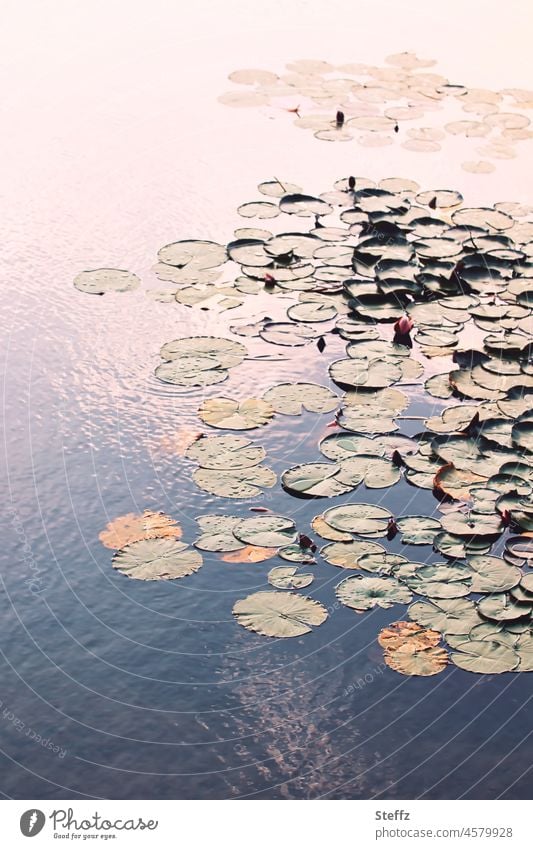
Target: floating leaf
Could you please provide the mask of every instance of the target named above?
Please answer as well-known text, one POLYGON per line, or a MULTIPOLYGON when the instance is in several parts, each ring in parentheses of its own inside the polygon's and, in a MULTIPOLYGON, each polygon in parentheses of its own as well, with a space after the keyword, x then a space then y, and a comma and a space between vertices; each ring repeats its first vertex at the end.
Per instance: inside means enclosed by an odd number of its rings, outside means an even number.
POLYGON ((408 610, 409 618, 422 626, 434 629, 446 635, 468 635, 471 629, 483 621, 479 615, 473 602, 463 597, 448 599, 442 599, 413 603, 408 610))
POLYGON ((332 497, 349 492, 353 489, 352 483, 344 483, 336 477, 342 468, 337 464, 331 463, 310 463, 296 466, 285 471, 282 475, 281 480, 283 488, 290 493, 309 498, 322 497, 332 497))
POLYGON ((402 533, 401 544, 424 545, 431 545, 436 535, 441 529, 441 523, 436 519, 424 516, 408 516, 397 519, 397 527, 402 533))
POLYGON ((343 604, 359 612, 377 607, 388 608, 397 603, 410 603, 412 596, 408 589, 393 578, 388 577, 382 578, 376 578, 353 576, 342 581, 336 588, 336 594, 339 601, 343 604))
POLYGON ((316 338, 317 334, 316 329, 301 324, 297 324, 280 322, 267 322, 264 326, 259 335, 266 341, 278 345, 292 347, 302 346, 316 338))
POLYGON ((495 640, 484 639, 486 640, 467 640, 460 644, 460 651, 451 653, 451 661, 457 666, 467 671, 489 674, 497 674, 511 671, 517 667, 520 659, 517 653, 507 646, 495 640))
POLYGON ((185 544, 175 540, 164 538, 143 539, 125 546, 114 555, 112 564, 115 569, 130 578, 147 581, 164 580, 173 580, 187 576, 197 571, 203 563, 200 553, 190 548, 185 544))
POLYGON ((198 417, 207 424, 217 428, 236 430, 247 430, 265 425, 272 419, 274 412, 271 406, 262 399, 248 399, 242 402, 226 398, 205 399, 198 411, 198 417))
POLYGON ((387 387, 401 379, 402 371, 399 365, 386 359, 381 360, 355 359, 350 358, 333 362, 329 369, 331 380, 342 388, 353 388, 358 386, 377 389, 387 387))
POLYGON ((479 613, 485 618, 499 622, 506 621, 513 621, 530 616, 533 609, 533 605, 515 603, 506 593, 496 593, 480 600, 478 606, 479 613))
POLYGON ((186 458, 198 462, 204 469, 223 470, 234 470, 248 468, 258 465, 266 456, 266 451, 260 446, 255 445, 246 437, 229 435, 221 436, 205 437, 194 442, 186 451, 186 458))
POLYGON ((300 415, 304 410, 314 413, 323 413, 330 412, 336 408, 340 400, 329 388, 313 383, 283 383, 269 389, 263 396, 263 400, 272 407, 275 412, 287 415, 300 415))
POLYGON ((387 525, 392 514, 385 508, 370 504, 344 504, 327 510, 323 515, 327 523, 337 530, 345 531, 363 536, 381 536, 386 533, 387 525))
POLYGON ((381 630, 378 636, 378 642, 381 647, 388 651, 393 651, 405 646, 406 650, 418 651, 435 646, 440 642, 441 634, 437 631, 422 628, 414 622, 400 621, 392 623, 381 630))
POLYGON ((291 592, 258 592, 236 602, 233 608, 233 614, 240 625, 256 633, 266 636, 283 638, 300 636, 310 632, 313 626, 319 626, 327 619, 328 615, 326 608, 318 602, 311 599, 291 592))
POLYGON ((448 655, 445 649, 441 647, 431 647, 414 651, 410 645, 406 644, 394 650, 384 652, 384 659, 386 664, 396 671, 406 675, 427 677, 444 671, 448 662, 448 655))
POLYGON ((403 564, 407 562, 406 558, 401 555, 394 554, 386 552, 370 552, 360 556, 359 561, 359 566, 362 570, 383 575, 391 575, 403 564))
POLYGON ((262 494, 262 488, 274 486, 277 480, 276 475, 271 469, 258 465, 252 467, 224 469, 215 469, 200 467, 193 472, 193 480, 203 490, 219 497, 234 498, 251 498, 262 494))
POLYGON ((202 532, 194 543, 195 547, 205 551, 220 552, 235 551, 244 547, 244 543, 240 542, 233 534, 233 529, 241 520, 239 517, 215 514, 208 514, 197 518, 197 522, 200 527, 202 532))
POLYGON ((372 554, 374 555, 384 553, 385 549, 379 544, 365 540, 353 539, 348 542, 343 541, 331 543, 323 547, 320 552, 321 556, 329 563, 340 568, 351 569, 365 568, 360 563, 361 558, 365 555, 372 554))
POLYGON ((339 531, 335 529, 327 523, 322 515, 319 515, 314 517, 311 523, 311 526, 314 532, 325 539, 336 541, 348 542, 352 539, 351 534, 339 531))
POLYGON ((314 580, 313 575, 309 574, 298 573, 296 567, 274 567, 268 574, 268 582, 273 586, 279 589, 302 589, 310 585, 314 580))
POLYGON ((271 558, 276 555, 278 549, 251 545, 245 545, 236 551, 232 551, 221 556, 221 561, 233 563, 251 563, 262 562, 271 558))
POLYGON ((515 586, 520 582, 521 574, 520 570, 507 564, 500 558, 487 555, 473 555, 468 558, 468 565, 473 573, 471 591, 478 593, 488 593, 501 592, 510 589, 515 586))
POLYGON ((136 275, 125 270, 104 268, 79 272, 74 281, 75 288, 85 293, 101 295, 111 292, 123 292, 135 289, 140 285, 140 278, 136 275))
POLYGON ((293 543, 296 537, 296 528, 292 520, 276 515, 270 514, 263 516, 255 516, 242 520, 233 530, 234 536, 243 542, 266 547, 278 547, 293 543))
POLYGON ((99 539, 105 547, 117 550, 129 544, 143 539, 147 539, 167 537, 175 539, 179 539, 182 535, 182 530, 175 520, 161 512, 155 512, 146 509, 141 515, 129 513, 114 520, 107 525, 105 530, 99 534, 99 539))

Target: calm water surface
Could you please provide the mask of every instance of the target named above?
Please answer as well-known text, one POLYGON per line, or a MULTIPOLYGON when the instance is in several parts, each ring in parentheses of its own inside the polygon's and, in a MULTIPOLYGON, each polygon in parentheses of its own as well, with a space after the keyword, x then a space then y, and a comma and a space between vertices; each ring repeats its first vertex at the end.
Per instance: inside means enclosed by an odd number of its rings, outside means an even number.
MULTIPOLYGON (((532 675, 473 676, 454 667, 431 679, 407 679, 384 667, 375 635, 389 622, 402 617, 404 608, 361 615, 335 605, 334 586, 345 574, 318 562, 310 594, 332 610, 327 623, 304 638, 277 642, 239 629, 230 615, 234 600, 266 586, 266 574, 275 562, 229 565, 206 553, 204 568, 185 580, 165 585, 128 581, 114 572, 98 534, 112 518, 147 508, 166 511, 179 520, 189 543, 196 537, 195 516, 217 511, 246 516, 253 501, 228 502, 199 491, 191 481, 192 465, 171 450, 178 429, 202 425, 194 416, 203 392, 182 393, 153 379, 160 344, 182 335, 226 334, 230 322, 282 313, 288 304, 250 298, 247 306, 221 315, 153 301, 145 290, 162 287, 150 270, 159 246, 184 237, 228 241, 235 227, 247 225, 234 211, 241 202, 254 199, 256 183, 277 175, 318 194, 346 174, 411 177, 426 187, 459 188, 471 204, 533 199, 519 162, 502 162, 494 176, 480 178, 460 171, 460 158, 429 157, 395 148, 373 149, 319 143, 283 119, 255 110, 228 110, 215 101, 230 70, 251 65, 279 69, 285 61, 303 56, 380 64, 387 52, 412 48, 440 58, 439 73, 459 77, 470 68, 470 85, 528 85, 516 56, 497 69, 483 56, 474 69, 452 45, 451 23, 443 19, 436 44, 427 43, 434 24, 422 17, 410 34, 402 17, 375 44, 368 36, 380 18, 380 3, 362 23, 360 47, 348 35, 349 3, 332 3, 331 39, 324 48, 318 3, 295 3, 290 12, 273 3, 271 14, 233 2, 223 14, 200 3, 185 22, 175 3, 141 4, 126 18, 98 3, 73 11, 69 4, 37 4, 29 22, 13 6, 13 31, 5 53, 13 82, 6 92, 3 191, 4 249, 2 259, 5 468, 0 607, 0 791, 9 798, 459 798, 530 797, 532 675), (125 267, 141 275, 144 286, 136 292, 102 298, 85 296, 71 286, 77 271, 98 266, 125 267)), ((247 398, 286 378, 327 381, 327 363, 343 354, 340 342, 331 344, 322 358, 295 349, 280 363, 245 362, 205 395, 247 398)), ((257 436, 275 472, 315 458, 330 416, 279 417, 257 436)), ((398 515, 436 510, 428 494, 402 483, 388 491, 364 491, 330 502, 378 500, 398 515)), ((325 503, 292 499, 277 487, 260 502, 296 520, 303 531, 325 503)), ((250 351, 284 352, 253 340, 250 351)), ((423 412, 415 394, 410 412, 423 412)), ((432 555, 417 548, 415 560, 432 555)))

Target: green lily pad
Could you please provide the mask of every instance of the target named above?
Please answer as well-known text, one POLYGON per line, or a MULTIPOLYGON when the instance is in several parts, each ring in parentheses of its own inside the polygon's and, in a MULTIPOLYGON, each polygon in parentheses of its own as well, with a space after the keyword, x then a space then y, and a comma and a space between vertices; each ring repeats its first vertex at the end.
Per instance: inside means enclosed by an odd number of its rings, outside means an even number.
POLYGON ((245 543, 269 548, 284 546, 293 543, 296 538, 296 528, 293 521, 283 516, 272 515, 256 516, 242 520, 233 530, 235 537, 245 543))
POLYGON ((388 577, 382 578, 376 578, 353 576, 342 581, 336 588, 336 594, 339 601, 343 604, 359 612, 371 609, 375 607, 388 608, 397 603, 408 604, 412 597, 408 589, 393 578, 388 577))
POLYGON ((130 291, 137 288, 140 284, 140 278, 132 272, 119 269, 102 268, 98 269, 84 271, 79 273, 74 280, 74 286, 80 291, 85 293, 101 295, 111 292, 121 292, 130 291))
POLYGON ((204 437, 195 441, 186 449, 185 458, 198 462, 202 468, 215 470, 235 470, 247 468, 258 465, 266 456, 266 451, 260 446, 255 445, 246 437, 229 435, 223 436, 204 437))
POLYGON ((468 635, 473 627, 483 621, 477 611, 475 604, 467 598, 461 597, 449 599, 442 599, 427 601, 417 601, 408 608, 408 617, 420 625, 437 630, 444 634, 457 635, 461 634, 468 635))
POLYGON ((305 549, 297 543, 295 543, 278 549, 278 555, 283 559, 291 562, 306 563, 310 564, 315 563, 315 560, 311 549, 305 549))
POLYGON ((261 338, 270 343, 282 346, 293 347, 297 347, 305 345, 317 338, 317 329, 305 325, 286 322, 267 322, 259 334, 261 338))
POLYGON ((205 399, 198 411, 199 418, 210 426, 222 429, 241 430, 253 429, 265 425, 272 419, 274 412, 271 406, 263 400, 252 398, 241 402, 226 398, 205 399))
POLYGON ((355 487, 350 483, 345 483, 337 477, 341 469, 340 465, 332 463, 310 463, 296 466, 285 471, 282 475, 281 480, 283 488, 288 492, 303 497, 313 498, 320 497, 334 497, 351 491, 355 487))
POLYGON ((359 563, 362 557, 369 554, 378 554, 385 553, 385 549, 379 544, 367 540, 353 539, 348 542, 333 542, 323 547, 320 552, 321 556, 329 563, 340 568, 351 569, 358 569, 364 567, 359 563))
POLYGON ((273 408, 275 412, 287 415, 300 415, 304 410, 314 413, 323 413, 330 412, 336 408, 340 400, 329 388, 317 384, 301 382, 303 383, 284 383, 273 387, 263 394, 263 400, 273 408))
POLYGON ((383 551, 384 552, 371 552, 361 555, 359 562, 360 568, 366 571, 382 575, 393 575, 399 567, 408 562, 406 558, 401 555, 394 554, 383 551))
POLYGON ((309 574, 298 573, 297 567, 275 567, 269 571, 267 578, 269 583, 278 589, 302 589, 310 585, 314 579, 313 575, 309 574))
POLYGON ((391 487, 401 479, 401 471, 389 458, 381 457, 360 455, 356 457, 349 457, 339 461, 340 469, 336 477, 337 481, 353 488, 363 481, 367 488, 375 489, 391 487))
POLYGON ((338 531, 328 524, 322 515, 319 515, 314 517, 311 523, 311 526, 314 532, 324 539, 335 541, 347 542, 351 541, 352 537, 349 533, 338 531))
POLYGON ((518 654, 511 648, 495 640, 484 639, 486 640, 468 640, 461 644, 459 652, 452 652, 450 659, 455 665, 467 671, 488 674, 497 674, 511 671, 517 667, 520 659, 518 654))
POLYGON ((371 537, 382 536, 386 533, 388 522, 393 516, 387 509, 371 504, 346 504, 331 508, 324 512, 324 518, 334 529, 371 537))
POLYGON ((520 582, 521 574, 519 569, 508 564, 500 558, 489 555, 473 555, 468 558, 468 565, 473 573, 471 591, 477 593, 495 593, 502 592, 516 586, 520 582))
POLYGON ((376 360, 370 361, 366 358, 361 360, 350 358, 333 362, 329 368, 330 377, 339 387, 350 389, 358 386, 377 389, 391 386, 391 385, 402 378, 402 368, 394 362, 386 360, 376 360))
POLYGON ((333 433, 325 437, 319 444, 319 448, 322 454, 329 459, 338 461, 356 457, 361 454, 381 457, 385 455, 385 449, 378 439, 374 439, 358 434, 333 433))
POLYGON ((167 537, 143 539, 128 545, 116 552, 112 561, 113 568, 130 578, 148 581, 180 579, 197 571, 202 565, 203 560, 201 554, 183 543, 167 537))
POLYGON ((474 537, 497 537, 504 529, 500 516, 493 516, 481 513, 477 514, 472 513, 466 514, 458 512, 452 512, 443 517, 442 522, 443 529, 451 533, 459 536, 474 537))
POLYGON ((515 603, 507 593, 495 593, 484 598, 479 602, 478 607, 479 612, 484 618, 499 622, 515 621, 521 619, 530 615, 533 609, 533 605, 515 603))
POLYGON ((271 469, 258 465, 249 468, 213 469, 201 467, 195 470, 192 476, 195 483, 203 490, 219 497, 234 498, 251 498, 262 494, 262 489, 274 486, 277 479, 276 475, 271 469))
POLYGON ((431 517, 423 516, 406 516, 398 519, 396 523, 398 528, 402 532, 401 544, 424 545, 432 545, 435 537, 441 530, 442 527, 440 521, 431 517))
POLYGON ((445 563, 429 564, 407 563, 399 566, 395 572, 397 578, 407 584, 412 591, 420 595, 428 596, 433 599, 447 599, 463 597, 470 593, 472 580, 469 571, 466 567, 458 564, 452 565, 445 563))
POLYGON ((312 631, 313 627, 321 625, 328 618, 328 613, 325 607, 313 599, 290 592, 258 592, 236 602, 233 608, 233 614, 239 624, 251 631, 266 636, 281 638, 301 636, 312 631))
POLYGON ((238 517, 213 514, 209 514, 197 518, 197 522, 200 527, 202 532, 194 543, 195 547, 205 551, 218 552, 235 551, 244 547, 244 543, 236 539, 233 533, 233 528, 242 520, 238 517))

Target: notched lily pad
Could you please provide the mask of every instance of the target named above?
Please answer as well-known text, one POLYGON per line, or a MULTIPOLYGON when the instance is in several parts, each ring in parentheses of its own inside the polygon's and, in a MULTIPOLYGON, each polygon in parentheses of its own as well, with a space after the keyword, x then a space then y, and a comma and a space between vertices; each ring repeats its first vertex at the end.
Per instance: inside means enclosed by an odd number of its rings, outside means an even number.
POLYGON ((144 539, 130 544, 121 549, 114 555, 112 563, 113 568, 130 578, 147 581, 172 580, 187 576, 197 571, 202 565, 203 560, 201 554, 183 543, 167 538, 144 539))
POLYGON ((251 631, 266 636, 281 638, 301 636, 312 631, 313 627, 321 625, 328 618, 328 613, 325 607, 318 602, 304 596, 290 592, 258 592, 236 602, 233 608, 233 614, 239 624, 251 631))

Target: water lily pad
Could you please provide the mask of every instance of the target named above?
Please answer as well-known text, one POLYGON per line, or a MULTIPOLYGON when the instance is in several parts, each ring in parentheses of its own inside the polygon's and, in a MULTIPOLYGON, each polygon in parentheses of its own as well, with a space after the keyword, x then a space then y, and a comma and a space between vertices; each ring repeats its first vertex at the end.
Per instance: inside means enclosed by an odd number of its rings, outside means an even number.
POLYGON ((446 563, 427 564, 413 563, 407 563, 399 565, 395 572, 396 577, 407 585, 413 592, 435 599, 447 599, 465 597, 471 590, 472 578, 467 568, 459 564, 450 565, 446 563))
POLYGON ((117 550, 129 544, 143 539, 147 539, 168 537, 174 539, 179 539, 182 535, 182 531, 178 523, 169 516, 161 512, 146 510, 141 514, 130 513, 120 517, 107 524, 106 529, 99 534, 99 539, 105 547, 117 550))
POLYGON ((324 514, 324 518, 334 529, 371 537, 382 536, 386 533, 388 522, 393 516, 387 509, 371 504, 363 504, 355 503, 342 505, 328 509, 324 514))
POLYGON ((306 548, 295 542, 294 544, 288 545, 278 549, 278 555, 283 559, 292 562, 312 564, 316 562, 314 558, 312 548, 306 548))
POLYGON ((158 258, 162 263, 179 268, 186 266, 193 266, 197 269, 204 270, 217 267, 225 263, 227 259, 226 248, 222 245, 211 241, 201 240, 183 240, 163 246, 158 253, 158 258))
POLYGON ((199 418, 210 426, 223 429, 240 430, 253 429, 265 425, 272 419, 274 412, 271 406, 262 399, 248 399, 242 402, 227 398, 205 399, 198 411, 199 418))
POLYGON ((310 585, 314 579, 313 575, 309 574, 298 573, 297 567, 274 567, 268 574, 268 582, 278 589, 302 589, 310 585))
POLYGON ((172 539, 162 537, 150 539, 143 539, 132 543, 119 550, 114 556, 112 562, 113 568, 130 578, 147 581, 164 580, 173 580, 187 576, 197 571, 202 565, 203 560, 201 554, 185 544, 172 539))
POLYGON ((385 549, 379 544, 367 540, 353 539, 348 542, 344 541, 331 543, 323 547, 320 552, 321 556, 329 563, 340 568, 351 569, 356 569, 363 568, 360 561, 363 556, 369 554, 378 554, 385 553, 385 549))
POLYGON ((277 554, 278 549, 251 545, 244 545, 237 550, 226 553, 221 556, 221 561, 232 563, 252 563, 263 562, 273 557, 277 554))
POLYGON ((125 270, 106 268, 84 271, 79 273, 74 280, 74 287, 85 293, 101 295, 111 292, 121 292, 130 291, 137 288, 141 282, 139 277, 133 273, 125 270))
POLYGON ((245 543, 267 547, 274 547, 285 546, 294 542, 296 535, 296 528, 293 521, 281 516, 271 514, 263 516, 255 516, 242 520, 233 530, 234 536, 245 543))
POLYGON ((334 383, 343 388, 365 387, 371 389, 386 388, 402 378, 402 372, 401 367, 394 362, 385 359, 381 360, 355 359, 350 358, 333 362, 329 368, 329 374, 334 383))
POLYGON ((366 487, 372 489, 387 488, 398 482, 401 477, 401 472, 397 465, 385 457, 359 455, 355 457, 350 457, 339 461, 340 469, 336 477, 339 482, 355 488, 362 481, 366 487))
POLYGON ((262 494, 262 488, 268 488, 275 485, 277 478, 275 473, 269 468, 259 465, 245 468, 215 469, 201 467, 195 470, 192 476, 195 483, 203 490, 219 497, 234 498, 252 498, 262 494))
POLYGON ((411 645, 407 644, 394 650, 384 652, 384 660, 387 665, 396 671, 402 674, 412 676, 421 676, 425 677, 440 673, 445 669, 448 663, 448 654, 444 648, 436 646, 413 651, 411 645))
POLYGON ((194 542, 195 547, 205 551, 218 552, 236 551, 243 548, 244 544, 233 535, 233 528, 242 520, 238 517, 216 514, 208 514, 197 518, 197 522, 200 527, 202 532, 194 542))
POLYGON ((331 206, 321 199, 308 195, 297 193, 282 196, 279 207, 282 212, 301 217, 321 216, 329 214, 333 211, 331 206))
POLYGON ((448 634, 457 635, 461 634, 468 635, 473 627, 483 621, 479 615, 473 602, 466 598, 461 597, 449 599, 442 599, 427 601, 417 601, 408 608, 408 617, 422 626, 434 629, 446 635, 448 634))
POLYGON ((374 439, 358 434, 333 433, 328 435, 320 441, 319 448, 322 454, 332 460, 338 461, 356 457, 362 455, 373 455, 376 457, 382 457, 386 455, 386 450, 384 446, 378 439, 374 439))
POLYGON ((287 415, 300 415, 304 410, 314 413, 323 413, 330 412, 336 408, 340 400, 329 388, 317 384, 301 382, 303 383, 284 383, 273 387, 263 394, 263 400, 271 406, 275 412, 287 415))
POLYGON ((528 604, 521 604, 513 601, 509 595, 505 593, 495 593, 480 600, 478 607, 479 612, 484 618, 499 622, 505 622, 518 620, 530 616, 533 606, 528 604))
POLYGON ((440 521, 431 517, 423 516, 406 516, 397 520, 397 527, 402 532, 401 544, 424 545, 432 545, 435 537, 441 530, 441 525, 440 521))
POLYGON ((311 523, 311 526, 314 532, 324 539, 335 541, 347 542, 351 541, 352 537, 349 533, 339 531, 328 524, 322 515, 319 515, 314 517, 311 523))
POLYGON ((384 551, 382 552, 371 552, 361 555, 359 559, 359 567, 365 571, 381 575, 391 575, 396 572, 399 567, 408 562, 406 558, 401 555, 390 553, 384 551))
POLYGON ((354 576, 343 580, 336 588, 336 594, 339 601, 343 604, 359 612, 371 609, 375 607, 388 608, 397 603, 408 604, 412 597, 408 589, 393 578, 387 577, 377 578, 354 576))
POLYGON ((452 512, 443 517, 442 522, 443 529, 451 533, 461 536, 472 537, 497 537, 504 529, 500 517, 483 514, 452 512))
POLYGON ((259 334, 264 340, 272 344, 291 347, 297 347, 305 345, 317 338, 317 329, 305 325, 286 322, 267 322, 259 334))
POLYGON ((521 574, 519 569, 508 564, 500 558, 489 555, 473 555, 468 558, 468 565, 473 573, 471 588, 472 592, 481 593, 489 593, 502 592, 516 586, 520 582, 521 574))
POLYGON ((422 628, 416 622, 400 621, 392 623, 381 630, 378 636, 378 642, 381 647, 388 651, 394 651, 402 647, 413 652, 418 651, 438 645, 442 636, 438 631, 422 628))
POLYGON ((277 217, 280 213, 280 209, 277 204, 265 201, 259 201, 257 202, 251 202, 243 204, 237 208, 238 214, 246 218, 271 219, 269 218, 277 217))
POLYGON ((233 614, 240 625, 256 633, 266 636, 283 638, 301 636, 312 631, 313 627, 321 625, 328 618, 328 613, 325 607, 318 602, 304 596, 290 592, 258 592, 236 602, 233 608, 233 614))
POLYGON ((255 445, 246 437, 229 435, 223 436, 204 437, 195 441, 185 452, 185 458, 198 462, 204 469, 223 470, 235 470, 247 468, 258 465, 266 456, 266 450, 260 446, 255 445))
POLYGON ((460 644, 460 651, 452 653, 450 659, 457 666, 467 671, 488 674, 497 674, 511 671, 517 667, 520 659, 517 653, 509 647, 495 640, 468 640, 460 644))
POLYGON ((351 491, 355 485, 351 483, 345 483, 337 477, 342 468, 338 464, 330 463, 309 463, 293 467, 285 471, 282 475, 281 480, 283 488, 290 493, 303 497, 313 498, 318 497, 334 497, 351 491))

